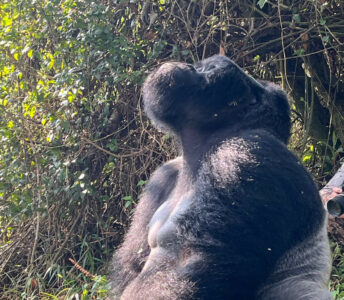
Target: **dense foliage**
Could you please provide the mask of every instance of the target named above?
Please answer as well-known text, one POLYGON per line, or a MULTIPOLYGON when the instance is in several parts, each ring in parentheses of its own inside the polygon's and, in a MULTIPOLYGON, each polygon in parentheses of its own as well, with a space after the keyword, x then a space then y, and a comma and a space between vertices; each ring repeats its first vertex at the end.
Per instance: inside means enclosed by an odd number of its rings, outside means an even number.
MULTIPOLYGON (((85 298, 95 296, 103 298, 106 290, 105 265, 119 241, 140 193, 152 169, 175 153, 174 146, 168 136, 153 131, 143 113, 140 101, 140 86, 148 71, 162 61, 171 60, 195 61, 219 52, 225 53, 254 75, 281 83, 293 96, 295 135, 292 146, 319 178, 331 172, 342 155, 344 96, 343 78, 344 4, 342 0, 279 0, 211 1, 159 0, 101 1, 81 0, 3 0, 0 5, 0 228, 0 297, 11 299, 19 298, 68 297, 77 292, 85 298)), ((334 275, 337 293, 343 283, 341 277, 344 272, 339 260, 334 275)), ((336 258, 341 255, 337 247, 336 258)))

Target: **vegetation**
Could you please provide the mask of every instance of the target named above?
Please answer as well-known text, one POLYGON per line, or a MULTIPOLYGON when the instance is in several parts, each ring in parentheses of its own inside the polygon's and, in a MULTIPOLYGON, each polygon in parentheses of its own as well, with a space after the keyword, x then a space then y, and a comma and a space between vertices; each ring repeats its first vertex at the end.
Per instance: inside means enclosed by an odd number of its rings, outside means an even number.
MULTIPOLYGON (((343 75, 344 5, 343 0, 233 0, 229 1, 217 0, 188 1, 184 0, 37 0, 33 1, 3 0, 0 5, 0 274, 0 299, 67 299, 77 292, 83 299, 104 298, 106 291, 106 264, 124 232, 139 195, 152 170, 163 161, 175 155, 175 148, 169 136, 154 131, 143 114, 140 99, 140 87, 148 71, 161 62, 169 60, 196 61, 219 52, 225 53, 254 76, 280 83, 292 96, 294 132, 291 145, 321 184, 334 172, 343 153, 344 131, 344 79, 343 75)), ((342 245, 335 246, 335 263, 332 288, 338 300, 344 296, 342 245)))

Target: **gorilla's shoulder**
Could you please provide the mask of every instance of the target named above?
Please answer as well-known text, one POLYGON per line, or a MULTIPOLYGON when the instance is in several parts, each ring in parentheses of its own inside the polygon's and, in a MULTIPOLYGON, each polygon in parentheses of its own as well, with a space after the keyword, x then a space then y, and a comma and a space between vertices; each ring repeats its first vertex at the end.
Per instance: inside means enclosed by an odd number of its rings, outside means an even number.
POLYGON ((171 181, 176 179, 182 167, 183 161, 182 157, 181 156, 169 161, 168 161, 161 166, 153 172, 153 173, 148 184, 147 188, 154 186, 158 184, 162 186, 166 185, 167 186, 171 184, 171 181))
MULTIPOLYGON (((237 135, 224 140, 219 146, 214 148, 206 158, 201 173, 210 175, 217 182, 223 185, 233 184, 233 182, 251 181, 255 184, 261 183, 267 186, 275 184, 281 188, 281 193, 284 189, 283 184, 288 183, 293 184, 299 188, 307 185, 308 182, 313 183, 308 172, 293 153, 288 150, 287 146, 272 134, 264 129, 250 129, 244 131, 237 135)), ((314 189, 313 185, 310 190, 314 189)))

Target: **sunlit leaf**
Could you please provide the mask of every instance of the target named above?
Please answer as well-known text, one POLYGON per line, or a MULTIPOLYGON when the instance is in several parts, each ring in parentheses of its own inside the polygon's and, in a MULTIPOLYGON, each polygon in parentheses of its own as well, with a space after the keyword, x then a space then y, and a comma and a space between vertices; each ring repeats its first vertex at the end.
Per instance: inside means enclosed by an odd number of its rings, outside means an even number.
POLYGON ((11 129, 14 127, 14 122, 13 121, 9 121, 7 125, 8 128, 11 129))
POLYGON ((302 162, 305 163, 309 162, 312 158, 314 156, 311 154, 306 154, 308 155, 304 155, 302 159, 302 162))
POLYGON ((31 119, 33 118, 36 112, 36 106, 31 106, 30 111, 29 109, 28 113, 31 119))
POLYGON ((32 49, 28 51, 27 54, 28 58, 32 58, 33 54, 33 50, 32 49))
POLYGON ((262 10, 265 5, 267 1, 268 0, 259 0, 257 3, 260 8, 261 8, 262 10))

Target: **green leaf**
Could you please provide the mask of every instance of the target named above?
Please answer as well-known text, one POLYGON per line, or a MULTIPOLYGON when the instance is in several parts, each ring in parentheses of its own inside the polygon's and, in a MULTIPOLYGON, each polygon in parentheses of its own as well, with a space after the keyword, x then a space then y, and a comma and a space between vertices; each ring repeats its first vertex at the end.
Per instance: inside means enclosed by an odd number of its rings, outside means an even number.
POLYGON ((300 57, 305 55, 306 51, 305 53, 305 49, 301 48, 303 49, 300 49, 294 50, 294 54, 297 56, 301 56, 300 57))
POLYGON ((14 127, 14 122, 13 121, 9 121, 7 125, 8 128, 11 129, 14 127))
POLYGON ((32 106, 28 112, 29 115, 31 119, 33 118, 36 112, 36 107, 34 106, 32 106))
POLYGON ((265 5, 267 1, 268 0, 259 0, 257 3, 260 8, 261 8, 262 10, 265 5))
POLYGON ((303 156, 302 161, 303 163, 307 163, 308 162, 312 159, 313 155, 311 154, 307 154, 303 156))
POLYGON ((137 185, 138 186, 142 186, 146 184, 147 182, 147 180, 140 180, 137 185))
POLYGON ((293 18, 294 21, 299 23, 300 21, 301 23, 301 19, 299 14, 294 14, 292 18, 293 18))
POLYGON ((27 54, 28 58, 32 58, 33 54, 33 50, 32 49, 28 51, 27 54))
POLYGON ((322 39, 325 45, 326 44, 329 42, 329 37, 330 36, 326 35, 322 37, 322 39))

